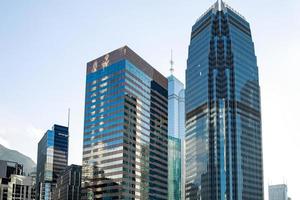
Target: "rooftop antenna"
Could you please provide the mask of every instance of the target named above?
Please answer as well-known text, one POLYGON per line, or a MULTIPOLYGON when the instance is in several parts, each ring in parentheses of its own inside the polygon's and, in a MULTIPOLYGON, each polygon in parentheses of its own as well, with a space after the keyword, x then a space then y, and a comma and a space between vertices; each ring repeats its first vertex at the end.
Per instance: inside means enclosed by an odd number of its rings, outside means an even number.
POLYGON ((171 60, 170 61, 171 67, 170 70, 172 76, 174 71, 173 64, 174 64, 173 57, 172 48, 171 50, 171 60))
POLYGON ((67 125, 69 129, 70 119, 70 108, 68 108, 68 120, 67 125))

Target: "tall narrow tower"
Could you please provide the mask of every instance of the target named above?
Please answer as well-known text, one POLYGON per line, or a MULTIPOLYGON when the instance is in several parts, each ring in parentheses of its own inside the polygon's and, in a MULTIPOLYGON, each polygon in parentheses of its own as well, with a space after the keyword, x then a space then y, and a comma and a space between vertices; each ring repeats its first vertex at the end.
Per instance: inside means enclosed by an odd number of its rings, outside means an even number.
POLYGON ((172 52, 171 55, 171 60, 170 62, 171 66, 170 70, 171 74, 168 78, 168 200, 179 200, 184 199, 184 159, 184 141, 185 125, 184 96, 184 84, 177 79, 173 74, 174 69, 173 66, 172 52))
POLYGON ((240 200, 244 199, 263 200, 263 168, 260 99, 260 91, 256 58, 249 24, 246 19, 223 2, 218 0, 214 5, 199 18, 192 28, 186 72, 186 199, 217 200, 240 200))

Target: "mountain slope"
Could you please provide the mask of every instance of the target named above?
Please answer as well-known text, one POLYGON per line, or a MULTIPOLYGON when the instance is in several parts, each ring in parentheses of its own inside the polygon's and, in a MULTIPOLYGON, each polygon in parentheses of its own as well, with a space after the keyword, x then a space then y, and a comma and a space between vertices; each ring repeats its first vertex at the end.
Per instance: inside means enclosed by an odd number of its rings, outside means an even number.
POLYGON ((18 151, 9 149, 0 144, 0 160, 5 160, 17 162, 21 164, 23 164, 24 171, 26 174, 30 173, 35 165, 36 165, 32 159, 27 156, 26 156, 19 152, 18 151))

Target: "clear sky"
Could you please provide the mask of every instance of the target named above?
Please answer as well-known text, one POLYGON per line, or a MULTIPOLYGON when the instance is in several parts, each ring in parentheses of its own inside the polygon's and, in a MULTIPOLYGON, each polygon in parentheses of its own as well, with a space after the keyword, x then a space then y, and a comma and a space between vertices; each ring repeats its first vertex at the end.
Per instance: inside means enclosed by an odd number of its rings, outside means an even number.
MULTIPOLYGON (((190 36, 191 27, 199 16, 215 2, 210 0, 173 1, 169 0, 116 0, 112 1, 90 0, 85 1, 69 0, 34 1, 0 0, 0 143, 10 148, 15 149, 29 156, 36 161, 37 144, 43 133, 55 123, 67 125, 67 109, 71 108, 69 164, 74 163, 81 164, 85 78, 86 63, 91 60, 126 44, 165 75, 169 75, 170 50, 172 47, 175 64, 175 74, 180 80, 185 81, 184 73, 186 66, 187 52, 190 36)), ((279 0, 254 0, 250 1, 234 0, 227 0, 228 4, 245 16, 250 23, 258 61, 260 77, 262 108, 264 163, 265 184, 287 182, 290 196, 294 199, 300 199, 299 181, 300 177, 300 131, 298 127, 300 120, 299 114, 300 90, 300 0, 283 1, 279 0)))

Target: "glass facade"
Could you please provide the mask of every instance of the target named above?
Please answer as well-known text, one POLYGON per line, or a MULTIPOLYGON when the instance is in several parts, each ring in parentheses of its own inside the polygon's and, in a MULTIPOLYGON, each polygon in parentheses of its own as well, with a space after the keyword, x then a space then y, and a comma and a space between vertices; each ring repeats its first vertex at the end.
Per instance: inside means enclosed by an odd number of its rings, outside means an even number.
POLYGON ((177 200, 184 199, 184 175, 185 171, 184 146, 185 124, 185 109, 184 85, 174 76, 172 75, 168 77, 168 171, 168 200, 177 200))
POLYGON ((88 63, 87 67, 85 113, 83 153, 82 192, 82 199, 167 199, 168 186, 167 184, 168 170, 167 165, 168 159, 167 116, 167 111, 168 107, 167 96, 167 79, 164 77, 129 48, 125 46, 88 63))
POLYGON ((62 171, 67 167, 68 161, 68 139, 69 135, 68 131, 68 127, 61 126, 55 124, 52 129, 47 131, 39 142, 38 145, 37 166, 36 185, 36 199, 41 200, 49 200, 53 199, 52 196, 52 191, 57 179, 62 171))
POLYGON ((264 195, 263 188, 263 173, 260 100, 260 91, 256 58, 249 23, 238 13, 224 3, 218 1, 196 21, 192 29, 186 73, 186 199, 197 199, 208 200, 221 199, 243 200, 247 199, 256 200, 262 200, 264 195))
POLYGON ((168 136, 168 187, 168 199, 171 200, 180 200, 181 198, 182 189, 181 187, 182 181, 181 176, 182 178, 182 162, 181 139, 170 136, 168 136))

